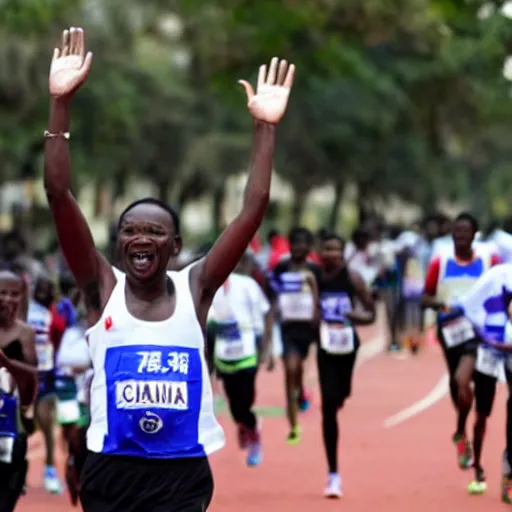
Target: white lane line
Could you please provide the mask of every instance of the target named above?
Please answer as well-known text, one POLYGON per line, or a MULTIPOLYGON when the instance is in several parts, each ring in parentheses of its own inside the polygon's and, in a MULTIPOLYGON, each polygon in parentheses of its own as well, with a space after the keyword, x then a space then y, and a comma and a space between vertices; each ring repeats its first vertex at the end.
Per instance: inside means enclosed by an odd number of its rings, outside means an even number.
POLYGON ((357 356, 357 360, 356 365, 359 366, 364 363, 372 359, 380 354, 385 351, 386 341, 386 336, 380 335, 373 338, 368 342, 362 343, 359 349, 359 353, 357 356))
POLYGON ((444 398, 449 393, 449 376, 446 372, 441 378, 434 388, 423 398, 410 406, 402 410, 396 414, 388 418, 384 422, 384 427, 389 428, 393 427, 408 420, 413 417, 423 412, 444 398))

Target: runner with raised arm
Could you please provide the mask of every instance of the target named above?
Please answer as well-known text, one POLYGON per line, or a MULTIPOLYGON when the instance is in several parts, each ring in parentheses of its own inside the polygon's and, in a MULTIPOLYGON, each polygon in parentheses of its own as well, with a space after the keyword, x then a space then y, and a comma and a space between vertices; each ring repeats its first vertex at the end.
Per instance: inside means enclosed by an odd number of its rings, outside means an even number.
POLYGON ((48 88, 52 97, 48 130, 45 134, 45 186, 60 245, 68 265, 84 295, 89 327, 87 337, 94 373, 91 389, 91 422, 87 438, 89 454, 81 475, 81 501, 85 512, 143 511, 203 512, 208 508, 213 492, 213 480, 207 456, 224 446, 224 434, 214 415, 212 391, 204 354, 207 313, 216 292, 232 272, 260 225, 268 203, 274 151, 276 126, 285 112, 294 76, 295 67, 274 57, 269 66, 260 66, 256 93, 247 81, 239 81, 247 93, 248 109, 254 120, 252 160, 241 211, 219 238, 206 256, 180 271, 166 271, 170 258, 178 255, 182 246, 179 218, 173 209, 157 199, 143 199, 128 206, 119 219, 117 245, 122 272, 111 266, 95 247, 88 225, 70 190, 71 173, 69 148, 70 100, 86 79, 92 62, 92 54, 85 51, 83 29, 72 28, 63 32, 62 46, 54 51, 48 88))

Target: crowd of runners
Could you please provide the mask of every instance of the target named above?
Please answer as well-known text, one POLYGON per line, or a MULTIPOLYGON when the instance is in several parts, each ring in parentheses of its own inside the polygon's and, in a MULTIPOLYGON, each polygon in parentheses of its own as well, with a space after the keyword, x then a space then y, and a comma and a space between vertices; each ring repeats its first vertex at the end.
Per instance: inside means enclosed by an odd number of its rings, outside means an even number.
POLYGON ((488 488, 481 459, 487 422, 492 412, 498 380, 506 380, 510 389, 503 457, 502 502, 512 504, 512 355, 512 235, 497 225, 482 232, 475 217, 465 212, 452 219, 442 214, 431 215, 406 229, 387 226, 376 217, 363 222, 346 242, 338 233, 295 227, 285 236, 273 229, 263 244, 256 235, 267 206, 276 125, 284 114, 294 75, 294 66, 277 59, 260 68, 257 90, 242 80, 254 126, 254 153, 242 211, 213 245, 201 247, 187 262, 179 258, 182 245, 179 216, 168 204, 149 198, 130 204, 119 217, 112 262, 97 251, 85 220, 70 192, 69 126, 71 97, 86 79, 93 55, 86 52, 82 29, 65 30, 61 47, 55 50, 50 75, 51 110, 45 149, 45 185, 62 255, 48 265, 29 257, 25 238, 15 230, 2 237, 0 279, 0 512, 11 512, 24 492, 28 466, 27 439, 39 429, 44 437, 46 460, 42 481, 47 492, 61 494, 67 490, 74 505, 80 501, 85 511, 206 511, 213 494, 213 481, 207 456, 224 445, 224 434, 214 415, 212 381, 220 382, 249 468, 263 463, 262 425, 254 410, 258 369, 271 370, 282 362, 288 427, 282 440, 292 446, 301 442, 300 416, 309 410, 311 375, 317 375, 321 404, 321 432, 325 448, 328 498, 342 497, 342 479, 338 469, 338 413, 349 397, 359 345, 357 326, 374 323, 378 300, 385 305, 390 353, 408 350, 417 355, 431 336, 439 341, 450 377, 450 392, 455 412, 452 434, 459 468, 475 472, 467 491, 479 495, 488 488), (66 482, 60 482, 55 464, 55 442, 63 442, 67 449, 66 482), (476 411, 472 436, 468 435, 467 420, 474 403, 476 411))

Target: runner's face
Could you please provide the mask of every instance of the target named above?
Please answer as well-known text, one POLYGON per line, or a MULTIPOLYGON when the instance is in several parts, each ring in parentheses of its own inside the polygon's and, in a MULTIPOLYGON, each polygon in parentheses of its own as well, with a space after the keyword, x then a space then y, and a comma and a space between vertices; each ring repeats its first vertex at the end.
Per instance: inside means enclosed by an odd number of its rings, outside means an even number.
POLYGON ((19 307, 21 303, 22 295, 22 283, 20 279, 13 274, 7 273, 0 273, 0 323, 4 325, 12 322, 16 316, 19 307))
POLYGON ((453 229, 453 234, 452 234, 456 252, 466 251, 470 249, 475 235, 472 224, 466 220, 459 220, 454 224, 453 229))
POLYGON ((343 244, 339 240, 335 239, 331 239, 325 241, 322 246, 321 253, 321 258, 324 265, 329 268, 342 266, 344 259, 343 244))
POLYGON ((130 210, 125 216, 121 225, 118 240, 123 270, 131 277, 138 281, 150 281, 157 276, 164 276, 170 258, 177 256, 181 247, 181 239, 175 233, 175 228, 169 213, 157 205, 151 204, 139 204, 130 210))
POLYGON ((34 293, 34 299, 40 304, 48 308, 51 306, 54 300, 54 286, 52 281, 44 279, 46 280, 41 280, 36 283, 34 293))
POLYGON ((311 245, 306 235, 297 235, 294 240, 290 242, 290 251, 292 260, 296 262, 301 262, 305 261, 308 255, 311 250, 311 245))

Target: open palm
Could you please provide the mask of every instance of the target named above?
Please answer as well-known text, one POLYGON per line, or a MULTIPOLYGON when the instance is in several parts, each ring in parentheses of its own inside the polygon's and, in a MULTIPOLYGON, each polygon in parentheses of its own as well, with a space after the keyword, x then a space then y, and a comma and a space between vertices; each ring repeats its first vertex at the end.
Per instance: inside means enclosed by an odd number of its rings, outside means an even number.
POLYGON ((285 113, 295 73, 295 66, 277 58, 272 58, 267 74, 267 65, 260 66, 256 91, 256 93, 251 84, 244 80, 238 81, 245 89, 247 96, 248 104, 248 108, 254 119, 273 124, 277 124, 281 119, 285 113))
POLYGON ((74 93, 85 81, 89 72, 92 60, 92 52, 85 53, 85 42, 84 31, 80 28, 73 27, 63 32, 61 48, 55 48, 51 64, 49 78, 49 86, 50 94, 55 97, 59 97, 68 96, 74 93))

